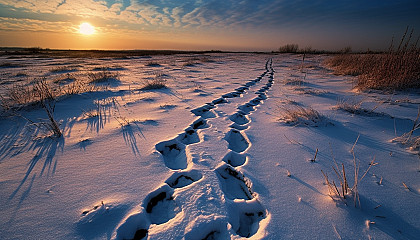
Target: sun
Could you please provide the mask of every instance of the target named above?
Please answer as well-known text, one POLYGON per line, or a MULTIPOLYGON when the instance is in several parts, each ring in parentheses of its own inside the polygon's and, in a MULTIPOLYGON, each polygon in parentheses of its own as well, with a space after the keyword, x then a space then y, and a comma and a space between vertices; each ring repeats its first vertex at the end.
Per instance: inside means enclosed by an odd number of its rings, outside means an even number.
POLYGON ((80 23, 79 29, 79 33, 85 35, 91 35, 95 33, 95 27, 90 24, 86 22, 85 22, 81 24, 80 23))

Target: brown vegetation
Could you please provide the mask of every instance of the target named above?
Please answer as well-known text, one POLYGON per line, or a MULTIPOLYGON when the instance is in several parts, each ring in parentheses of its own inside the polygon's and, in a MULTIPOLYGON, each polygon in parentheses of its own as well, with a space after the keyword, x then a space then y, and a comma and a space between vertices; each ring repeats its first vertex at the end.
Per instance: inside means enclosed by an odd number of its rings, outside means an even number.
POLYGON ((412 30, 407 38, 407 30, 395 51, 393 43, 387 52, 374 54, 373 53, 355 54, 344 53, 335 56, 327 60, 327 64, 335 69, 336 74, 340 74, 358 76, 356 83, 356 88, 363 89, 399 90, 413 88, 420 88, 420 49, 417 45, 418 39, 416 43, 410 45, 410 41, 412 37, 413 32, 412 30))

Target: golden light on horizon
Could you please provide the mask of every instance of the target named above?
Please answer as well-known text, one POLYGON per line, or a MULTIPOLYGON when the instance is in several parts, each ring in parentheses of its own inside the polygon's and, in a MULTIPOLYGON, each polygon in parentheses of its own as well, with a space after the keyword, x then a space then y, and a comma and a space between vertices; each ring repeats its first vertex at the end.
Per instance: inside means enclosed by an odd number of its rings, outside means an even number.
POLYGON ((79 29, 79 33, 85 35, 91 35, 95 33, 95 28, 89 23, 85 22, 81 24, 80 23, 79 29))

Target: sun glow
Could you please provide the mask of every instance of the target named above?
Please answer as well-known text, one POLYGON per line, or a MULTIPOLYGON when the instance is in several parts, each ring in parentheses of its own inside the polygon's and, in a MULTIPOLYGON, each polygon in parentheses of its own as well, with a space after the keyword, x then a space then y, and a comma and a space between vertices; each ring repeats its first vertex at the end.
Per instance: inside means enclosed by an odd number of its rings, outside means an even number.
POLYGON ((91 35, 95 33, 95 27, 90 24, 86 22, 85 22, 81 24, 80 23, 79 29, 79 33, 85 35, 91 35))

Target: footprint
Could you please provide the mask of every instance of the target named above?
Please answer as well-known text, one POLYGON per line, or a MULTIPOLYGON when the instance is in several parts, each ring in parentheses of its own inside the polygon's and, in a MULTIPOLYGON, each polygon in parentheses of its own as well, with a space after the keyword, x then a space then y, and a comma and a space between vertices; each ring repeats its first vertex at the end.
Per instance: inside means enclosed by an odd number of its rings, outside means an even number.
POLYGON ((194 219, 194 226, 190 229, 186 229, 185 240, 207 240, 226 239, 230 239, 230 237, 227 228, 227 224, 226 220, 220 217, 199 217, 196 219, 194 219))
POLYGON ((226 134, 225 139, 228 143, 228 148, 234 151, 239 153, 245 151, 250 145, 250 143, 246 136, 245 136, 239 131, 235 129, 232 129, 226 134))
POLYGON ((185 144, 182 143, 175 139, 167 141, 164 141, 159 143, 155 145, 156 150, 160 152, 162 155, 164 159, 165 165, 169 168, 173 170, 179 169, 183 169, 187 168, 187 167, 189 160, 187 156, 185 144))
POLYGON ((228 199, 234 200, 235 199, 243 199, 250 200, 254 198, 253 193, 251 187, 252 185, 250 180, 244 176, 241 172, 236 170, 232 167, 226 164, 224 164, 216 169, 221 185, 222 190, 228 199))
POLYGON ((248 114, 256 109, 254 107, 252 104, 248 103, 245 104, 240 106, 239 105, 238 109, 243 111, 246 114, 248 114))
POLYGON ((237 112, 230 116, 229 119, 235 123, 237 123, 239 125, 243 125, 249 123, 250 119, 248 117, 244 112, 240 111, 238 112, 237 112))
POLYGON ((148 231, 150 224, 149 220, 144 212, 139 212, 141 213, 137 213, 130 216, 117 228, 116 233, 116 235, 115 240, 131 239, 135 240, 146 239, 148 235, 148 231))
POLYGON ((249 87, 255 85, 255 82, 253 81, 249 81, 251 82, 248 82, 244 85, 247 87, 249 87))
POLYGON ((264 93, 259 93, 260 92, 256 93, 259 95, 257 96, 263 100, 266 100, 267 99, 267 95, 264 93))
POLYGON ((204 120, 204 119, 200 117, 200 118, 194 121, 191 125, 192 128, 195 129, 202 129, 207 128, 210 126, 207 124, 207 120, 204 120))
POLYGON ((262 99, 258 97, 257 97, 253 99, 249 102, 250 105, 255 106, 259 105, 260 104, 262 99))
POLYGON ((217 105, 217 104, 228 103, 228 102, 225 98, 221 97, 221 98, 216 99, 212 101, 212 104, 217 105))
POLYGON ((190 127, 186 129, 185 132, 180 134, 177 138, 180 142, 186 145, 187 145, 200 142, 200 138, 197 132, 194 128, 190 127))
POLYGON ((228 152, 222 160, 230 165, 234 167, 236 167, 244 165, 247 159, 247 157, 243 154, 241 154, 231 151, 229 152, 228 152))
POLYGON ((173 190, 169 185, 165 184, 156 190, 150 193, 145 199, 143 203, 143 207, 148 215, 152 224, 161 224, 166 222, 173 218, 176 214, 180 211, 176 204, 172 195, 173 194, 173 190))
POLYGON ((236 123, 234 123, 232 124, 228 127, 236 129, 242 131, 240 130, 244 130, 248 129, 248 126, 246 125, 240 125, 236 123))
POLYGON ((260 89, 255 93, 259 94, 267 92, 265 91, 267 90, 262 88, 260 89))
POLYGON ((199 180, 203 177, 201 173, 199 171, 195 170, 190 170, 192 171, 181 172, 177 172, 175 173, 165 181, 170 187, 175 188, 181 188, 189 185, 199 180))
POLYGON ((197 116, 200 116, 204 118, 212 118, 216 116, 211 110, 212 109, 215 107, 208 104, 206 104, 202 106, 192 110, 190 111, 197 116))
POLYGON ((241 94, 240 93, 235 91, 236 92, 232 92, 222 95, 223 98, 232 98, 239 97, 241 94))
POLYGON ((236 88, 235 91, 240 93, 244 93, 246 89, 247 90, 250 88, 248 87, 238 87, 240 88, 236 88))
POLYGON ((239 199, 232 201, 228 202, 227 206, 229 215, 229 222, 234 230, 239 236, 248 238, 254 235, 258 231, 259 227, 259 223, 262 219, 266 218, 267 213, 266 210, 256 198, 251 200, 239 200, 239 199))

